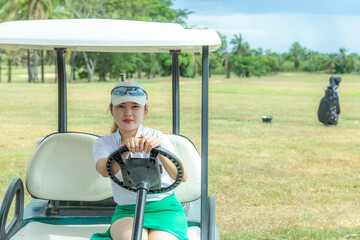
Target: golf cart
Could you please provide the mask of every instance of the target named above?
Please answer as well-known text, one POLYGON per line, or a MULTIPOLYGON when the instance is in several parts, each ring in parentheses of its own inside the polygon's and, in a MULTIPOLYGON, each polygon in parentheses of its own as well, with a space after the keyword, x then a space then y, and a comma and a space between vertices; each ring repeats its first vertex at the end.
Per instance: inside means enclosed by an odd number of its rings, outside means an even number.
MULTIPOLYGON (((208 105, 209 79, 209 52, 217 49, 222 44, 215 30, 208 29, 185 29, 179 24, 97 19, 77 19, 75 20, 48 20, 7 22, 0 24, 0 48, 11 50, 26 49, 55 50, 57 55, 58 89, 58 132, 50 134, 39 141, 29 163, 26 174, 26 189, 33 198, 24 209, 24 189, 22 180, 18 178, 14 179, 6 193, 0 209, 0 240, 21 240, 34 239, 38 240, 77 239, 89 239, 93 233, 104 232, 108 229, 115 206, 112 197, 112 191, 109 179, 103 177, 96 172, 92 151, 93 144, 99 136, 88 133, 67 132, 67 88, 65 64, 65 51, 122 52, 169 52, 172 56, 173 133, 167 135, 182 163, 186 164, 189 174, 188 180, 180 184, 174 191, 187 213, 188 225, 188 236, 190 240, 196 239, 207 240, 220 239, 218 230, 215 224, 215 199, 208 195, 208 105), (179 67, 178 57, 181 52, 202 52, 202 106, 201 129, 201 156, 190 140, 180 134, 180 106, 179 67), (12 201, 15 203, 15 215, 11 223, 5 228, 12 201)), ((117 161, 121 160, 121 156, 113 158, 117 161)), ((182 172, 180 166, 177 171, 182 172)))

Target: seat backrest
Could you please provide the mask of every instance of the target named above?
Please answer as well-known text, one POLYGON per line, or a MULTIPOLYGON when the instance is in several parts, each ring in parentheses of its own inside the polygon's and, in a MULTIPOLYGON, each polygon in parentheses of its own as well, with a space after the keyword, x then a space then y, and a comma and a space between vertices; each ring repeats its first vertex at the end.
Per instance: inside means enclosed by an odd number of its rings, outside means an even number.
POLYGON ((188 173, 188 178, 186 182, 182 182, 175 190, 175 194, 177 198, 178 198, 180 202, 187 202, 195 200, 201 197, 201 158, 198 151, 192 142, 187 138, 183 136, 179 135, 169 134, 165 134, 170 141, 173 145, 177 154, 182 162, 186 166, 188 173))
MULTIPOLYGON (((112 196, 112 189, 109 179, 102 177, 96 170, 92 151, 94 142, 98 137, 90 134, 82 133, 56 133, 48 136, 40 142, 29 163, 26 176, 26 186, 28 191, 33 197, 43 199, 67 201, 100 201, 112 196)), ((199 153, 193 143, 187 138, 183 136, 171 134, 166 134, 180 159, 187 168, 189 175, 187 181, 182 183, 175 189, 175 193, 180 202, 188 202, 198 199, 201 195, 201 159, 199 153)))
POLYGON ((29 163, 26 176, 26 186, 28 191, 33 197, 37 198, 53 200, 72 201, 98 201, 103 200, 112 196, 112 190, 110 182, 107 178, 102 177, 96 170, 93 155, 93 144, 98 137, 90 134, 82 133, 56 133, 50 135, 43 139, 36 149, 29 163))

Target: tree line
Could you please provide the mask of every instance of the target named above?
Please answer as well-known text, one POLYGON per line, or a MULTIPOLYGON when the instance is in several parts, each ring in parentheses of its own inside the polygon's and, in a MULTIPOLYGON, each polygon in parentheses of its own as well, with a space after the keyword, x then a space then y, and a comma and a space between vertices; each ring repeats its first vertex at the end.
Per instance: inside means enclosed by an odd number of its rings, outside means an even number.
MULTIPOLYGON (((243 40, 242 35, 238 34, 233 37, 230 42, 231 46, 233 47, 231 52, 221 51, 214 55, 218 55, 218 59, 223 59, 224 72, 228 78, 232 72, 233 73, 240 77, 258 76, 276 73, 279 72, 293 72, 297 71, 310 72, 322 72, 332 74, 342 74, 347 73, 360 74, 360 56, 355 53, 347 54, 347 48, 340 48, 338 53, 323 54, 306 48, 301 46, 299 42, 294 42, 287 53, 279 54, 266 49, 265 51, 261 48, 251 49, 249 43, 243 40)), ((227 42, 225 37, 222 37, 223 48, 227 48, 227 42)))
MULTIPOLYGON (((353 73, 360 74, 360 58, 358 54, 348 54, 346 48, 340 48, 338 53, 324 54, 312 51, 303 47, 297 42, 293 43, 287 53, 280 54, 259 48, 252 49, 249 43, 243 39, 241 34, 234 35, 230 42, 219 32, 220 37, 222 41, 222 45, 217 51, 210 53, 210 74, 223 74, 228 78, 233 74, 240 77, 258 76, 282 72, 302 71, 311 72, 325 72, 331 74, 353 73)), ((178 23, 187 28, 186 19, 191 11, 184 9, 172 9, 172 0, 135 0, 131 1, 123 0, 0 0, 0 22, 15 20, 24 20, 86 18, 103 18, 178 23)), ((67 52, 66 61, 71 67, 67 77, 69 82, 79 79, 87 79, 90 83, 97 79, 101 81, 113 79, 119 79, 121 75, 125 74, 127 78, 151 78, 157 76, 167 76, 171 74, 172 56, 167 53, 101 53, 79 52, 67 52)), ((24 50, 8 51, 0 49, 0 77, 3 65, 7 65, 8 82, 12 81, 11 74, 13 65, 28 67, 28 82, 44 82, 44 65, 55 65, 55 51, 24 50)), ((180 75, 184 77, 194 77, 201 74, 201 55, 197 53, 181 53, 179 59, 180 75)))

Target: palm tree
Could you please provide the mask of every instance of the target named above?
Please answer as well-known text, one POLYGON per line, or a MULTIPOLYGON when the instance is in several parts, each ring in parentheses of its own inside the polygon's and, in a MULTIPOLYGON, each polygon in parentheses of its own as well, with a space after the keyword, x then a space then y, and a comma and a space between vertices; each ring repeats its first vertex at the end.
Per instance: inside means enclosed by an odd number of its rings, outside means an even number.
POLYGON ((243 46, 243 39, 241 33, 237 34, 239 35, 234 35, 233 39, 231 40, 230 44, 234 45, 233 50, 234 53, 236 53, 236 55, 242 56, 243 46))
MULTIPOLYGON (((53 2, 56 0, 14 0, 12 1, 5 1, 5 2, 0 10, 0 21, 2 22, 12 20, 33 20, 46 19, 51 18, 53 2)), ((37 52, 38 51, 34 50, 33 55, 34 79, 32 79, 32 74, 30 68, 30 61, 28 61, 28 68, 29 82, 33 80, 33 81, 37 82, 37 52)), ((29 54, 30 52, 28 50, 28 58, 30 57, 29 54)), ((44 74, 42 70, 42 79, 44 74)))
POLYGON ((297 71, 300 65, 300 60, 301 58, 304 54, 306 49, 302 47, 301 46, 298 42, 294 42, 296 43, 293 43, 289 51, 292 56, 294 60, 294 66, 297 71))
POLYGON ((229 57, 228 52, 226 52, 224 53, 223 62, 225 72, 225 76, 226 78, 230 78, 231 64, 229 62, 229 57))
POLYGON ((338 59, 338 58, 336 54, 329 54, 325 65, 327 67, 330 74, 334 73, 334 70, 336 63, 338 59))
POLYGON ((357 54, 351 54, 347 56, 347 60, 349 68, 349 72, 351 73, 352 72, 356 72, 357 68, 359 65, 359 59, 357 54))
POLYGON ((317 71, 319 70, 319 66, 318 53, 314 51, 309 50, 311 51, 307 51, 306 56, 306 57, 308 61, 308 71, 317 71))
POLYGON ((242 56, 251 56, 251 50, 250 46, 248 42, 244 42, 243 46, 242 47, 242 56))
MULTIPOLYGON (((48 19, 52 12, 52 4, 51 0, 30 0, 29 4, 31 3, 30 7, 29 18, 30 19, 36 20, 41 19, 48 19)), ((36 50, 34 50, 33 57, 34 78, 34 82, 38 82, 37 60, 38 55, 36 50)), ((41 53, 41 60, 42 68, 41 66, 42 74, 42 82, 44 82, 44 69, 43 65, 44 61, 43 56, 43 50, 41 53)))
POLYGON ((339 48, 339 52, 340 64, 341 65, 340 68, 343 73, 349 72, 348 71, 348 66, 347 66, 348 64, 346 52, 347 52, 347 49, 343 48, 339 48))
MULTIPOLYGON (((230 78, 230 69, 231 67, 229 61, 229 55, 227 50, 228 48, 228 44, 226 36, 218 32, 219 37, 220 35, 221 43, 222 43, 220 48, 213 53, 219 58, 224 68, 225 78, 230 78)), ((196 72, 195 70, 194 72, 196 72)), ((195 57, 195 54, 194 55, 195 57)))
POLYGON ((346 48, 339 48, 339 54, 341 58, 345 59, 346 58, 346 54, 347 50, 346 48))

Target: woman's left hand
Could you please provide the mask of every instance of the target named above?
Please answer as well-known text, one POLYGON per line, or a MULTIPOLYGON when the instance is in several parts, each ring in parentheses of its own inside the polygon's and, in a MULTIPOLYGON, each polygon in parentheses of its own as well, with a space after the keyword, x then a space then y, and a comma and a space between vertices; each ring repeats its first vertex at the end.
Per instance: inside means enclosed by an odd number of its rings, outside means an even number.
POLYGON ((157 138, 155 136, 149 135, 143 135, 143 134, 139 137, 140 139, 139 144, 140 152, 144 151, 149 154, 152 149, 157 147, 161 147, 161 141, 157 138))

